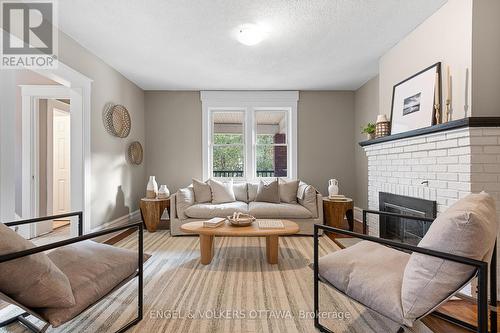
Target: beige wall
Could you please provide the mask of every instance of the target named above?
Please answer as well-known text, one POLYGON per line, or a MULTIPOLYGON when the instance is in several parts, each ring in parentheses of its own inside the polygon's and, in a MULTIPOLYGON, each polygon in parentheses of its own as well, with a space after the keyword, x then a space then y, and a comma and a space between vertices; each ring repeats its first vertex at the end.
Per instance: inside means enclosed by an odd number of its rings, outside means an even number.
POLYGON ((129 164, 126 160, 126 153, 128 144, 133 141, 139 141, 145 146, 144 97, 144 92, 138 87, 100 59, 88 51, 64 33, 59 33, 59 57, 62 62, 93 80, 92 84, 91 107, 91 205, 91 228, 124 216, 139 208, 139 199, 144 195, 146 186, 145 163, 139 166, 129 164), (104 106, 108 101, 126 106, 131 116, 132 124, 130 135, 124 139, 114 137, 106 132, 102 120, 102 111, 104 106))
POLYGON ((473 5, 472 40, 472 102, 475 116, 500 116, 500 95, 499 91, 500 83, 500 1, 496 0, 475 0, 473 5))
POLYGON ((361 128, 365 126, 368 122, 375 123, 379 108, 379 77, 377 76, 367 82, 355 92, 354 99, 354 111, 355 115, 354 122, 354 146, 355 158, 354 162, 355 166, 355 182, 356 186, 355 191, 354 198, 356 206, 362 208, 368 208, 368 161, 363 148, 359 146, 358 142, 363 141, 367 139, 366 134, 361 134, 361 128))
POLYGON ((306 182, 315 186, 323 195, 327 195, 328 179, 335 178, 339 181, 341 193, 351 196, 355 193, 354 160, 354 154, 352 146, 354 135, 352 131, 354 124, 354 93, 337 91, 301 91, 299 96, 298 109, 298 177, 306 182))
POLYGON ((172 193, 178 189, 189 185, 193 177, 202 179, 202 117, 200 93, 191 91, 155 91, 146 93, 146 155, 147 175, 155 175, 159 184, 166 184, 172 193))
MULTIPOLYGON (((353 135, 352 131, 354 118, 353 108, 354 100, 354 92, 306 91, 300 93, 298 108, 298 177, 317 187, 322 193, 327 194, 327 180, 334 177, 340 181, 342 191, 350 196, 354 193, 354 171, 352 167, 354 156, 352 147, 353 135)), ((192 177, 202 178, 202 112, 199 92, 171 91, 146 91, 146 156, 147 174, 156 176, 159 184, 167 184, 170 190, 174 191, 189 184, 192 177)))
MULTIPOLYGON (((471 89, 470 76, 467 94, 465 92, 465 85, 466 69, 471 69, 472 61, 472 0, 449 0, 441 8, 403 39, 382 57, 379 62, 380 103, 380 112, 385 114, 389 117, 391 113, 392 90, 394 85, 421 70, 437 62, 442 61, 442 74, 446 73, 445 69, 449 65, 452 78, 452 97, 453 119, 464 118, 464 104, 467 96, 470 104, 471 89)), ((445 95, 447 83, 443 82, 443 95, 445 95)))

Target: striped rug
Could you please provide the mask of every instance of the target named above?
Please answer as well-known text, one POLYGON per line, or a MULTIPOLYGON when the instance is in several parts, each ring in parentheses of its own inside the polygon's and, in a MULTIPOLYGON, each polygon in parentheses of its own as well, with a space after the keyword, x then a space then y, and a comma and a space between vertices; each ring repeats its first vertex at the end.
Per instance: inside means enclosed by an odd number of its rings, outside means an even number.
MULTIPOLYGON (((312 262, 313 250, 313 237, 280 237, 279 265, 269 265, 265 260, 265 238, 217 238, 214 259, 210 265, 200 265, 198 237, 171 237, 168 231, 161 230, 155 233, 144 233, 144 251, 153 255, 145 265, 144 286, 144 319, 129 332, 223 332, 232 333, 255 332, 316 332, 311 318, 313 301, 313 281, 312 270, 307 266, 312 262)), ((320 308, 325 318, 321 321, 336 332, 396 332, 399 326, 355 303, 328 287, 320 286, 320 308)), ((134 280, 95 306, 81 314, 73 321, 55 329, 50 328, 47 332, 113 332, 134 316, 136 301, 136 284, 134 280)), ((320 241, 320 255, 339 250, 338 246, 327 237, 322 237, 320 241)), ((115 245, 132 249, 136 248, 136 235, 131 235, 115 245)), ((0 332, 26 332, 19 324, 12 324, 0 332)), ((0 311, 2 320, 16 309, 11 306, 0 311)), ((430 332, 424 326, 415 331, 430 332)))

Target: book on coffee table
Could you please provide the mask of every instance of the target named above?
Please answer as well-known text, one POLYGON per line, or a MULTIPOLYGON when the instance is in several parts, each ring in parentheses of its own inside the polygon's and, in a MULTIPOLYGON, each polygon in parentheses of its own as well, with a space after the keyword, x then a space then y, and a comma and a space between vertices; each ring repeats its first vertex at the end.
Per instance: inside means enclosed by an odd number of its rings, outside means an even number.
POLYGON ((212 228, 216 228, 224 224, 224 223, 226 219, 224 218, 217 218, 217 217, 203 222, 203 227, 212 228))
POLYGON ((282 221, 280 220, 262 219, 264 220, 258 220, 258 225, 260 229, 284 229, 285 227, 282 221))

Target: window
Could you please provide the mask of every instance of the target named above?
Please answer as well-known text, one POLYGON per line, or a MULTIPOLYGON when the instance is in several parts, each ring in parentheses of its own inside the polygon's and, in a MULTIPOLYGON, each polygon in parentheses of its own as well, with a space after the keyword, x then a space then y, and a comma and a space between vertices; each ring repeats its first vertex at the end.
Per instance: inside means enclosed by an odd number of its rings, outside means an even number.
POLYGON ((227 92, 219 91, 207 92, 203 91, 201 95, 203 110, 203 178, 227 178, 252 180, 258 178, 275 177, 296 178, 297 171, 296 152, 296 113, 298 96, 298 92, 227 92))
POLYGON ((245 112, 212 112, 212 138, 211 143, 212 168, 212 173, 211 177, 220 178, 240 178, 244 177, 245 146, 244 127, 244 122, 245 112))
POLYGON ((287 177, 288 166, 287 141, 287 111, 255 111, 256 152, 255 156, 256 164, 256 177, 287 177))

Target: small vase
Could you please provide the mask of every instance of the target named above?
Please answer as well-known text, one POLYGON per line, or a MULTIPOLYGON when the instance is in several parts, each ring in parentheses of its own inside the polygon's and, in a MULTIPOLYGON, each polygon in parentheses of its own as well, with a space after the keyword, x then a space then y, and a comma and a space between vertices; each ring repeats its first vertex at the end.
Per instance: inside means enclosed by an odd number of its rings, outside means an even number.
POLYGON ((152 199, 156 198, 158 191, 158 185, 156 181, 155 176, 150 176, 149 181, 147 185, 146 192, 146 198, 152 199))
POLYGON ((367 140, 371 140, 375 138, 375 133, 368 133, 367 136, 367 140))
POLYGON ((166 199, 170 196, 170 192, 166 185, 161 185, 158 191, 158 195, 157 198, 160 199, 166 199))

